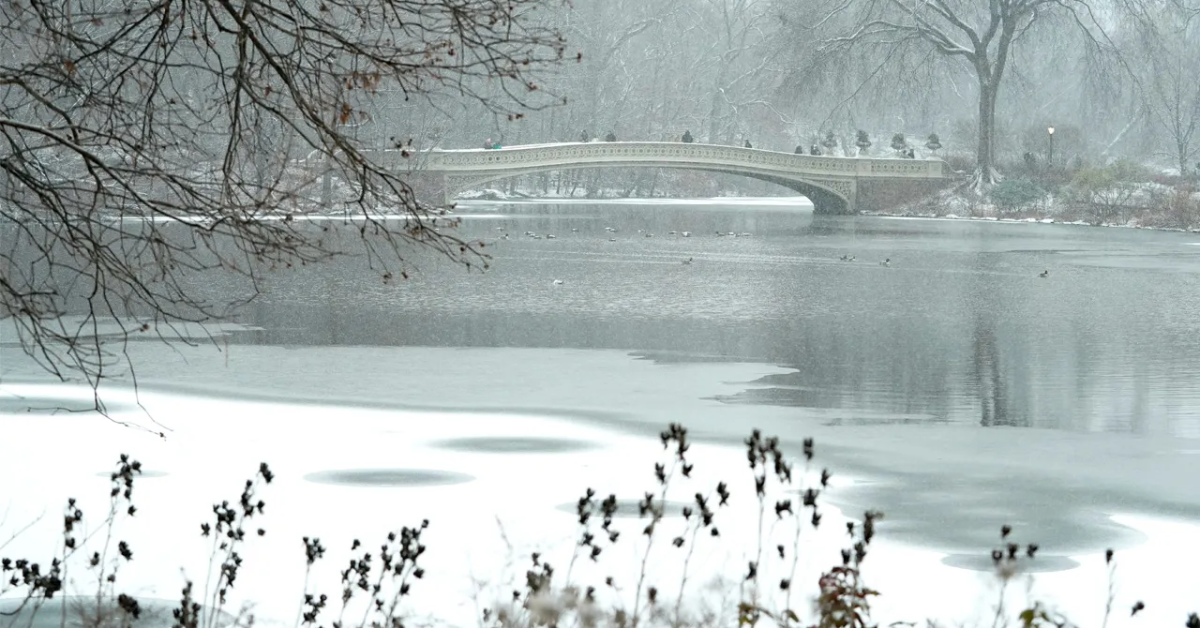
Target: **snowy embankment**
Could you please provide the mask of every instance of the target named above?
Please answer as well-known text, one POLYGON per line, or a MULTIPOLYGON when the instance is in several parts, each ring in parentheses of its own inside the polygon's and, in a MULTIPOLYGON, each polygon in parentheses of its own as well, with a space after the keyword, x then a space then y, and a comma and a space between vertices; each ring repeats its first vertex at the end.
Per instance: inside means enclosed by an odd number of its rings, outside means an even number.
POLYGON ((1064 190, 1057 194, 1043 193, 1036 198, 1015 206, 998 204, 993 198, 958 189, 947 190, 925 200, 890 211, 863 211, 863 215, 894 217, 1034 223, 1161 230, 1183 232, 1200 232, 1200 193, 1151 182, 1143 182, 1122 187, 1118 192, 1094 193, 1088 198, 1077 191, 1064 190))
MULTIPOLYGON (((102 392, 113 417, 147 429, 123 429, 85 413, 49 413, 54 407, 84 408, 92 401, 88 387, 46 382, 20 355, 5 356, 6 380, 0 390, 0 442, 25 444, 0 455, 0 475, 21 480, 0 484, 6 556, 45 557, 61 546, 61 526, 51 516, 24 531, 23 526, 77 498, 90 532, 108 509, 109 472, 119 453, 129 453, 146 466, 133 494, 138 516, 122 519, 115 540, 130 540, 135 560, 120 570, 119 591, 146 598, 175 599, 186 577, 203 589, 212 540, 201 538, 199 522, 212 520, 211 505, 236 496, 261 460, 270 463, 276 479, 260 493, 266 504, 262 537, 250 535, 229 609, 253 602, 258 626, 292 627, 306 585, 303 536, 319 537, 329 553, 306 582, 308 592, 336 595, 353 540, 373 550, 389 530, 430 519, 423 576, 405 613, 457 628, 476 625, 481 612, 521 589, 534 551, 557 568, 556 582, 595 585, 604 604, 629 604, 647 548, 636 506, 646 490, 657 491, 652 465, 671 458, 651 432, 675 417, 684 417, 697 439, 688 455, 695 472, 666 493, 672 512, 662 524, 645 569, 669 610, 679 593, 683 557, 696 545, 683 610, 696 616, 717 605, 717 625, 733 625, 739 586, 758 550, 758 506, 744 448, 713 436, 725 430, 742 436, 757 425, 768 435, 792 430, 788 450, 805 487, 827 465, 834 479, 820 497, 821 527, 803 529, 797 553, 791 518, 774 513, 775 501, 788 498, 807 520, 798 490, 769 485, 761 574, 765 603, 778 608, 788 596, 776 587, 783 577, 796 583, 791 604, 806 621, 819 573, 840 561, 847 518, 862 512, 847 505, 872 486, 930 493, 930 488, 903 483, 906 470, 935 468, 949 478, 1008 474, 1034 486, 1063 486, 1057 505, 1085 531, 1096 519, 1123 531, 1113 539, 1120 567, 1115 609, 1144 599, 1147 609, 1136 618, 1117 612, 1108 626, 1171 625, 1193 610, 1194 578, 1177 570, 1200 559, 1192 523, 1121 511, 1073 513, 1067 494, 1083 487, 1187 499, 1187 473, 1178 473, 1172 490, 1136 478, 1163 476, 1163 468, 1186 470, 1194 447, 1187 440, 1018 429, 985 432, 945 426, 858 429, 824 424, 796 408, 729 406, 708 397, 735 393, 780 367, 744 363, 659 366, 618 351, 236 346, 223 353, 201 346, 167 350, 153 343, 134 343, 128 350, 146 375, 140 397, 115 386, 102 392), (620 500, 619 543, 607 544, 596 563, 583 556, 569 569, 581 532, 573 506, 587 487, 620 500), (710 493, 718 481, 729 481, 730 506, 715 510, 720 537, 686 535, 682 549, 672 544, 689 526, 677 510, 697 492, 710 493), (850 450, 861 451, 889 474, 857 472, 852 460, 838 461, 850 450), (816 438, 816 458, 807 474, 796 447, 800 435, 816 438), (780 543, 799 565, 775 559, 780 543)), ((999 591, 985 544, 966 552, 898 541, 896 531, 932 523, 892 513, 883 520, 864 567, 866 582, 884 593, 871 604, 880 623, 928 618, 966 626, 990 624, 999 591)), ((1006 602, 1010 617, 1033 598, 1049 604, 1081 625, 1101 625, 1108 583, 1102 545, 1053 543, 1030 518, 989 504, 989 517, 1016 525, 1015 539, 1043 542, 1033 570, 1010 581, 1006 602)), ((85 591, 94 574, 76 560, 70 573, 76 591, 85 591)), ((971 501, 947 494, 957 510, 971 509, 971 501)))

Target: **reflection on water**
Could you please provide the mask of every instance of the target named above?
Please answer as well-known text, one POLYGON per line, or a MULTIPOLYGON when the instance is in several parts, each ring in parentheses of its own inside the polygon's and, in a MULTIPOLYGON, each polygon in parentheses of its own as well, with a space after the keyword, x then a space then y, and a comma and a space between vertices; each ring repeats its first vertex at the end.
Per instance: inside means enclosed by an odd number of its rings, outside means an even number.
POLYGON ((1194 358, 1200 348, 1200 251, 1189 234, 1047 225, 817 216, 800 206, 731 203, 727 204, 581 204, 476 205, 462 209, 466 235, 484 239, 494 258, 487 274, 469 273, 418 255, 419 273, 400 285, 385 284, 363 264, 353 260, 276 275, 242 322, 264 330, 238 336, 241 342, 292 345, 389 345, 601 348, 630 350, 664 362, 720 359, 770 362, 795 368, 721 401, 842 410, 829 420, 846 424, 941 423, 1200 436, 1200 367, 1194 358))

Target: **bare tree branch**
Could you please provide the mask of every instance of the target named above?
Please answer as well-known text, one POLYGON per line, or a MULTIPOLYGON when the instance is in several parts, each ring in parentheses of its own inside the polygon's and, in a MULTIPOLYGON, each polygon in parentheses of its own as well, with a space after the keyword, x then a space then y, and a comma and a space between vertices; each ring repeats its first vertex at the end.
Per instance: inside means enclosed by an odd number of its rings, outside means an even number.
POLYGON ((405 275, 411 247, 429 248, 471 268, 487 265, 477 245, 438 228, 454 226, 420 196, 402 161, 412 148, 393 136, 383 151, 359 138, 355 128, 369 121, 381 102, 466 97, 507 115, 543 107, 557 100, 537 82, 538 73, 564 57, 564 39, 547 23, 549 0, 161 0, 149 3, 68 1, 0 6, 0 318, 13 324, 28 355, 60 379, 79 375, 95 387, 128 357, 123 348, 131 336, 176 323, 218 321, 257 294, 264 273, 348 254, 364 255, 386 282, 405 275), (204 277, 230 272, 242 279, 242 292, 232 297, 202 290, 204 277), (356 215, 357 221, 344 226, 298 219, 339 210, 356 215), (333 181, 334 194, 323 195, 320 181, 333 181))

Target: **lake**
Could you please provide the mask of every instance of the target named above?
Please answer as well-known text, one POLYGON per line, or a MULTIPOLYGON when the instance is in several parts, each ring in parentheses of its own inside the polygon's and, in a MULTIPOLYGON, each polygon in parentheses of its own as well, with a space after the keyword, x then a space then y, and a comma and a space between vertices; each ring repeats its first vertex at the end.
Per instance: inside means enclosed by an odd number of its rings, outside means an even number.
MULTIPOLYGON (((132 437, 93 417, 23 413, 33 398, 47 406, 79 404, 79 390, 46 385, 5 336, 3 426, 27 439, 59 437, 67 423, 93 440, 76 446, 90 476, 108 467, 114 448, 134 449, 164 474, 164 486, 200 470, 213 447, 248 465, 262 457, 287 466, 296 490, 356 505, 375 488, 416 495, 435 511, 452 485, 518 520, 569 502, 589 483, 614 485, 634 499, 650 477, 648 462, 631 471, 629 461, 653 459, 657 433, 669 422, 682 422, 723 473, 746 473, 741 442, 754 427, 779 436, 788 453, 798 454, 802 438, 815 437, 818 463, 846 481, 823 496, 835 513, 882 509, 879 607, 913 620, 934 612, 921 601, 929 582, 951 583, 967 572, 983 594, 938 607, 955 617, 991 603, 985 577, 1001 523, 1015 526, 1019 540, 1039 543, 1046 558, 1037 582, 1081 623, 1104 610, 1104 548, 1115 547, 1132 574, 1122 591, 1171 623, 1200 584, 1168 577, 1174 537, 1195 533, 1200 511, 1200 234, 1026 223, 814 215, 803 199, 727 199, 704 201, 463 202, 461 234, 487 242, 489 272, 468 272, 418 251, 410 280, 385 282, 358 259, 273 274, 255 300, 210 341, 196 329, 197 347, 166 348, 156 341, 130 343, 149 416, 118 389, 112 396, 116 414, 148 426, 160 421, 171 433, 167 439, 132 437), (343 481, 347 470, 393 469, 406 470, 343 481), (928 573, 923 586, 883 556, 928 573), (512 481, 547 481, 534 499, 512 481)), ((58 495, 83 476, 69 473, 8 496, 58 495)), ((334 536, 344 525, 295 514, 334 536)), ((234 482, 250 466, 207 473, 234 482)), ((304 514, 303 499, 287 500, 281 510, 304 514)), ((203 493, 210 485, 195 478, 185 485, 203 493)), ((555 532, 572 533, 569 511, 555 532)))

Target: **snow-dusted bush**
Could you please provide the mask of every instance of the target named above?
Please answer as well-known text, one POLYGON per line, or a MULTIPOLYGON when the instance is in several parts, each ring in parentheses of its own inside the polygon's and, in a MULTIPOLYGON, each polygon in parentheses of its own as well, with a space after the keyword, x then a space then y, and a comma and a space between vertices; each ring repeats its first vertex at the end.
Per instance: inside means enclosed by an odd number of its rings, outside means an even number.
POLYGON ((992 187, 988 194, 991 202, 1002 212, 1012 212, 1030 208, 1033 205, 1044 199, 1046 193, 1037 183, 1030 179, 1022 178, 1020 179, 1007 179, 992 187))

